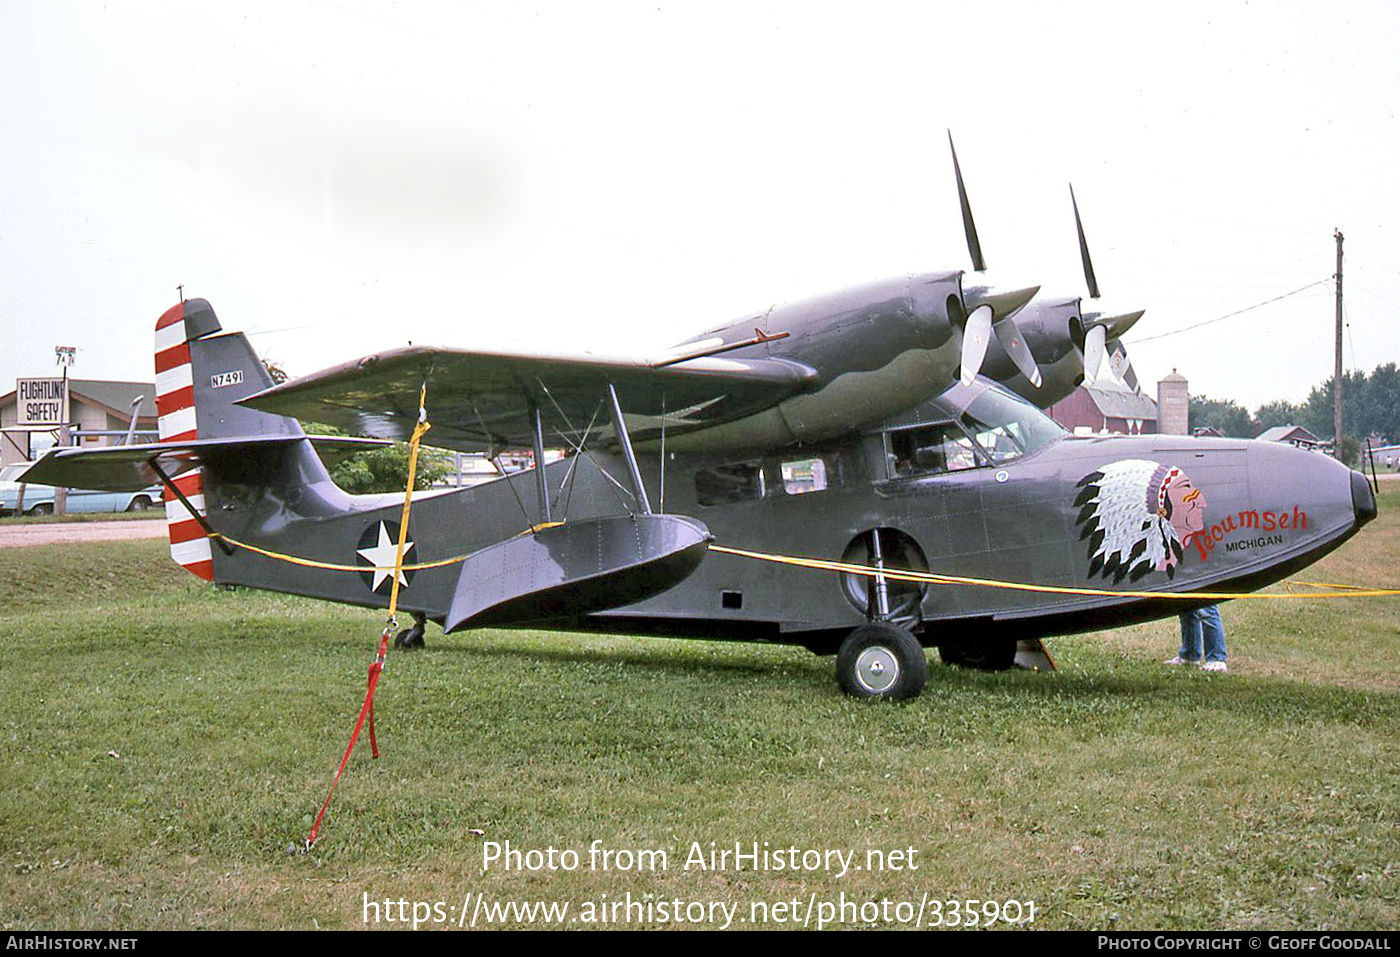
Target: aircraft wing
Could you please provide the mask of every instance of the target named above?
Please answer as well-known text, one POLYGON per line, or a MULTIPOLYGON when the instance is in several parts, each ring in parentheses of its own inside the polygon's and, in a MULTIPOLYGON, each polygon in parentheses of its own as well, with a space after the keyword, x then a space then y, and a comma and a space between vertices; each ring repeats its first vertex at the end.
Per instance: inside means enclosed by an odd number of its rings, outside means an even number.
POLYGON ((333 425, 350 433, 406 440, 417 421, 420 390, 426 382, 431 445, 465 451, 484 451, 532 445, 533 429, 531 406, 538 407, 549 427, 577 443, 592 423, 594 434, 611 429, 604 401, 608 382, 614 383, 633 440, 659 434, 664 416, 666 433, 674 434, 737 419, 771 407, 813 384, 817 372, 804 364, 787 359, 709 356, 668 363, 633 359, 478 352, 425 347, 409 347, 372 355, 269 388, 240 403, 255 409, 333 425))

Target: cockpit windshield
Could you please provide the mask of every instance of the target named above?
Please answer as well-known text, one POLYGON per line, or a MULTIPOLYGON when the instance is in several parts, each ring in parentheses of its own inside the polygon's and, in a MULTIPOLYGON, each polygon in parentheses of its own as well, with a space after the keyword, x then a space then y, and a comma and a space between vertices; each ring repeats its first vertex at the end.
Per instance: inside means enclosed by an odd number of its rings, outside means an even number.
POLYGON ((886 434, 890 477, 906 477, 959 471, 1002 464, 1029 455, 1066 434, 1062 428, 1033 405, 982 379, 969 386, 956 385, 913 415, 924 423, 905 427, 893 424, 886 434), (936 416, 943 421, 928 421, 936 416))
POLYGON ((1065 434, 1065 430, 1046 415, 1026 402, 995 388, 988 388, 975 398, 961 415, 959 421, 994 464, 1022 457, 1035 451, 1065 434))

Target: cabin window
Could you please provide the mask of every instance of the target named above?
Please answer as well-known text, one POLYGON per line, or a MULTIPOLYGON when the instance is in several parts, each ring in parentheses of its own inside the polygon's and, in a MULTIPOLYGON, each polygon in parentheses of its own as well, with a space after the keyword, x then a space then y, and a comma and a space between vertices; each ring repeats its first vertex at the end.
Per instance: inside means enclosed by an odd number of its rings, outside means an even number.
POLYGON ((783 488, 787 494, 795 495, 824 490, 837 482, 837 464, 833 455, 831 462, 820 457, 784 462, 780 466, 783 488))
POLYGON ((745 462, 729 464, 697 471, 695 480, 697 501, 703 506, 722 505, 763 498, 765 487, 761 462, 745 462))
POLYGON ((947 423, 937 426, 909 429, 888 433, 890 477, 903 477, 943 473, 976 468, 981 464, 971 438, 954 424, 947 423))

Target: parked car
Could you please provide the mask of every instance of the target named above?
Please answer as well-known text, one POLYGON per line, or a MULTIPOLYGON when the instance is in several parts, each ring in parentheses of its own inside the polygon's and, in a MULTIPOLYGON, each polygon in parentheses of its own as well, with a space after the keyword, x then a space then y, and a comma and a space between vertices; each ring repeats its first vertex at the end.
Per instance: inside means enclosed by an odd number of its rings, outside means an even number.
MULTIPOLYGON (((136 492, 117 492, 76 489, 68 489, 66 509, 70 513, 142 511, 160 506, 162 499, 160 485, 154 485, 136 492)), ((15 515, 19 502, 20 479, 31 463, 19 463, 0 468, 0 516, 15 515)), ((47 485, 25 484, 24 513, 28 515, 50 515, 55 511, 55 488, 47 485)))

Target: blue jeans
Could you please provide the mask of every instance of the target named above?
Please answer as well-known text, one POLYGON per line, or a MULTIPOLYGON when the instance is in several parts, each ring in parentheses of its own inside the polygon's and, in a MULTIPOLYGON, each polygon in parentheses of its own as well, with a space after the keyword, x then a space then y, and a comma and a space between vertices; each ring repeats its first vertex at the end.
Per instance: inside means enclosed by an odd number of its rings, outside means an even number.
POLYGON ((1188 661, 1200 661, 1204 651, 1204 661, 1225 663, 1227 659, 1225 634, 1217 605, 1209 605, 1180 615, 1182 642, 1178 655, 1182 659, 1188 661))

